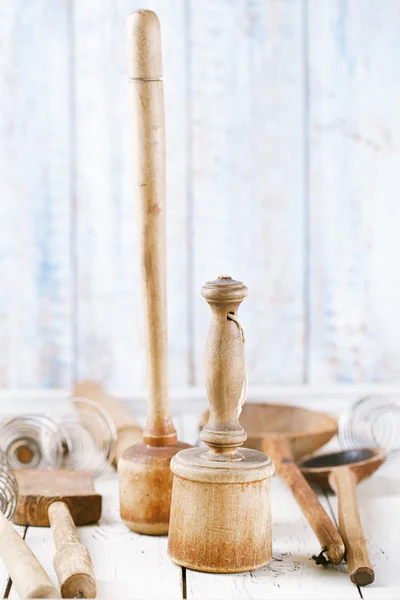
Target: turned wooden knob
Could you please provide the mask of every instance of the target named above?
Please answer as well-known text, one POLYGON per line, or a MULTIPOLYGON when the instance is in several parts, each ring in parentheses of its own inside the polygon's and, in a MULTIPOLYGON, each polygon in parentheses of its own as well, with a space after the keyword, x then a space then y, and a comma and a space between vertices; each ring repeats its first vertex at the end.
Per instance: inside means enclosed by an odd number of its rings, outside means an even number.
POLYGON ((237 447, 243 444, 247 436, 238 419, 240 412, 240 405, 245 378, 245 365, 243 332, 240 324, 236 319, 239 306, 247 294, 247 287, 241 282, 233 280, 230 276, 221 276, 216 280, 209 282, 202 288, 202 295, 207 301, 211 309, 211 321, 206 345, 205 360, 205 375, 206 385, 210 406, 210 419, 199 436, 210 448, 210 459, 222 460, 233 459, 237 456, 237 447))

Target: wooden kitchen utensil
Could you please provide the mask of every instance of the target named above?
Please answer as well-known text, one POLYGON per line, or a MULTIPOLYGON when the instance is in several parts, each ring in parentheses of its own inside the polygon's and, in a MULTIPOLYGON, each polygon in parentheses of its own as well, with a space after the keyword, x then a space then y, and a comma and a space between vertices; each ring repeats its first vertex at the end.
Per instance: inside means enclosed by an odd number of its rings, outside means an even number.
MULTIPOLYGON (((323 508, 314 492, 305 479, 295 461, 311 453, 328 442, 337 431, 337 420, 325 413, 317 412, 293 406, 274 404, 258 404, 246 403, 240 416, 240 422, 247 433, 246 447, 264 451, 270 455, 275 464, 276 471, 289 487, 320 542, 327 556, 332 563, 337 564, 342 561, 344 554, 344 545, 334 524, 323 508)), ((202 424, 206 423, 208 419, 208 411, 202 416, 202 424)))
POLYGON ((148 388, 148 410, 147 423, 143 433, 143 443, 135 445, 125 451, 118 464, 121 518, 128 527, 136 532, 155 535, 166 534, 168 529, 172 488, 172 475, 170 469, 170 460, 178 451, 189 446, 177 441, 177 434, 171 418, 169 396, 167 326, 166 273, 165 156, 165 133, 160 26, 156 13, 148 10, 136 10, 127 18, 127 57, 132 116, 133 158, 133 173, 140 255, 142 295, 147 354, 148 388))
POLYGON ((246 432, 238 421, 245 385, 244 337, 237 313, 240 304, 247 294, 247 289, 242 283, 223 276, 206 284, 201 290, 211 309, 211 323, 207 342, 205 363, 207 392, 210 404, 210 418, 201 434, 201 438, 210 448, 200 447, 183 450, 172 459, 171 466, 174 476, 168 549, 169 557, 179 565, 197 570, 226 573, 252 570, 265 564, 270 560, 272 552, 270 508, 270 478, 274 470, 273 461, 262 452, 240 448, 246 438, 246 432))
POLYGON ((14 474, 7 463, 6 455, 0 451, 0 556, 15 587, 20 598, 56 598, 60 597, 53 584, 36 557, 8 519, 12 518, 16 506, 18 494, 18 485, 14 474))
MULTIPOLYGON (((115 444, 113 464, 116 467, 120 458, 126 449, 142 440, 142 429, 129 409, 124 403, 106 392, 102 385, 94 381, 86 380, 77 383, 74 388, 73 393, 74 396, 86 398, 99 405, 108 413, 114 424, 117 435, 117 439, 115 444)), ((103 433, 99 430, 99 437, 103 433)))
POLYGON ((113 459, 115 442, 117 437, 113 422, 101 405, 87 398, 69 398, 68 403, 68 408, 64 414, 51 416, 43 414, 24 414, 4 420, 0 425, 0 448, 7 456, 8 461, 11 467, 16 469, 23 468, 57 469, 62 468, 90 471, 95 477, 106 469, 113 459))
POLYGON ((324 454, 311 458, 300 463, 301 470, 308 480, 335 491, 338 497, 339 530, 345 544, 346 556, 350 578, 353 583, 362 586, 368 585, 374 581, 374 572, 370 562, 362 529, 357 501, 356 486, 360 481, 370 476, 383 464, 387 456, 383 450, 378 448, 364 448, 324 454))
POLYGON ((18 501, 13 520, 16 524, 28 526, 52 527, 56 550, 54 561, 54 566, 60 585, 62 597, 71 598, 75 597, 94 598, 97 592, 97 583, 91 559, 88 550, 80 543, 76 527, 78 525, 85 525, 97 522, 101 516, 102 496, 94 491, 92 475, 88 472, 67 470, 29 470, 15 470, 19 491, 18 501))

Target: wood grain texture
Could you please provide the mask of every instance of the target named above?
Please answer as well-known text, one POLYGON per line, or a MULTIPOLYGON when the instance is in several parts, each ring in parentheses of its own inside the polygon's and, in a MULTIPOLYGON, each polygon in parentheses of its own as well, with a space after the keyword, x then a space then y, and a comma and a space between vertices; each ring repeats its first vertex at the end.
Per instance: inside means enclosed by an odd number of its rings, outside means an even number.
POLYGON ((102 502, 101 495, 94 491, 93 478, 90 473, 83 471, 64 470, 16 469, 15 473, 18 485, 18 501, 16 510, 13 516, 13 521, 18 525, 50 526, 48 511, 50 504, 56 500, 65 503, 69 509, 76 525, 83 525, 97 522, 101 515, 102 502))
POLYGON ((398 278, 392 277, 393 259, 400 252, 398 225, 400 214, 397 188, 398 182, 400 135, 400 115, 392 99, 400 94, 398 47, 398 33, 400 25, 400 5, 392 0, 359 2, 355 0, 310 0, 308 14, 309 63, 310 239, 310 358, 308 374, 311 381, 391 381, 398 378, 400 359, 398 342, 400 331, 397 315, 400 298, 400 284, 398 278))
POLYGON ((72 347, 72 327, 70 243, 71 204, 70 199, 70 150, 68 6, 64 1, 56 0, 49 5, 43 0, 27 3, 17 0, 0 4, 0 171, 1 191, 0 214, 0 327, 1 333, 0 366, 0 386, 69 386, 71 379, 72 347))
POLYGON ((195 382, 203 382, 203 356, 207 327, 207 311, 199 295, 202 282, 227 273, 246 282, 251 293, 243 306, 242 318, 246 325, 247 338, 246 357, 250 380, 254 383, 303 381, 303 304, 302 291, 304 271, 303 234, 303 87, 301 2, 264 0, 252 2, 207 0, 189 3, 191 136, 192 140, 191 196, 192 200, 192 318, 195 382))
MULTIPOLYGON (((129 2, 125 0, 95 2, 91 0, 74 4, 77 173, 77 234, 78 310, 77 319, 78 373, 80 377, 92 377, 111 385, 124 383, 136 387, 145 385, 145 357, 140 294, 136 282, 139 278, 132 183, 129 105, 125 53, 125 19, 133 9, 146 7, 146 2, 129 2)), ((184 0, 175 0, 171 3, 153 2, 150 7, 159 13, 165 47, 165 67, 164 71, 166 103, 167 167, 167 236, 169 272, 168 291, 171 300, 169 313, 170 373, 172 383, 179 386, 187 384, 188 344, 186 330, 187 285, 185 149, 186 132, 185 109, 185 41, 183 36, 184 0)))
POLYGON ((252 295, 242 308, 248 334, 247 359, 250 383, 351 382, 398 381, 400 358, 397 310, 400 300, 400 285, 394 275, 399 248, 397 187, 400 121, 395 101, 400 87, 397 35, 400 23, 400 8, 395 0, 245 0, 145 2, 118 0, 54 2, 10 0, 0 7, 0 273, 1 385, 18 387, 69 386, 73 375, 96 378, 113 387, 142 388, 146 385, 141 304, 135 284, 138 272, 130 166, 129 120, 124 41, 124 20, 138 6, 153 8, 160 17, 163 33, 167 142, 167 215, 169 347, 172 386, 201 385, 207 312, 197 292, 204 281, 225 272, 246 280, 252 295))

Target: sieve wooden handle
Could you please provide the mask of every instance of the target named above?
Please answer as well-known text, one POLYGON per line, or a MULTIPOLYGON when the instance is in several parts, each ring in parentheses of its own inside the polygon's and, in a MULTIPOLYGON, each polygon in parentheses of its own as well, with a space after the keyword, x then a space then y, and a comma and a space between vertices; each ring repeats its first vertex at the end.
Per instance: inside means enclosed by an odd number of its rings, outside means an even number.
POLYGON ((76 383, 73 392, 75 396, 86 398, 94 402, 104 409, 113 421, 117 434, 113 464, 117 466, 119 459, 127 448, 142 441, 142 429, 125 403, 109 394, 105 390, 102 385, 94 381, 87 380, 76 383))
POLYGON ((95 598, 97 594, 97 582, 91 558, 87 548, 80 542, 76 528, 69 510, 66 504, 60 501, 56 501, 49 506, 48 513, 49 519, 53 534, 56 550, 53 561, 54 567, 60 586, 62 597, 67 598, 81 597, 86 598, 95 598))
POLYGON ((38 560, 29 547, 0 510, 0 556, 18 593, 21 598, 60 598, 59 594, 38 560))
POLYGON ((374 572, 370 562, 367 550, 366 543, 361 524, 357 500, 356 485, 356 478, 350 468, 344 466, 333 469, 329 477, 329 482, 332 488, 336 491, 338 498, 338 506, 339 530, 344 542, 346 550, 346 557, 350 579, 354 584, 362 586, 370 584, 374 581, 374 572))
POLYGON ((144 442, 156 446, 174 445, 178 439, 170 414, 168 370, 166 275, 166 179, 165 130, 160 24, 155 13, 148 10, 136 10, 127 18, 127 62, 129 81, 132 122, 133 164, 133 180, 140 255, 142 300, 144 309, 144 321, 147 355, 148 383, 148 419, 143 435, 144 442))
POLYGON ((334 524, 320 503, 316 495, 306 480, 297 464, 293 460, 290 444, 286 438, 279 436, 271 436, 264 441, 263 446, 263 450, 273 458, 276 471, 290 489, 308 521, 317 537, 329 560, 334 564, 338 564, 343 560, 344 554, 344 544, 334 524))

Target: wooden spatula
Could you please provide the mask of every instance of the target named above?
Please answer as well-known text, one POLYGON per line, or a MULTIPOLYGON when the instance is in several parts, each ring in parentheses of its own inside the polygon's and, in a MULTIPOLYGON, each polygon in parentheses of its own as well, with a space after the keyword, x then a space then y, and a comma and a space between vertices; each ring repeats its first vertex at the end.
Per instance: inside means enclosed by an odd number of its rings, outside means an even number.
POLYGON ((95 598, 97 591, 97 582, 89 552, 79 541, 76 525, 85 525, 97 522, 101 515, 102 496, 94 491, 92 474, 82 471, 28 469, 30 470, 15 470, 19 491, 18 503, 13 518, 14 523, 26 526, 52 527, 56 549, 54 565, 63 597, 70 598, 76 597, 95 598))

